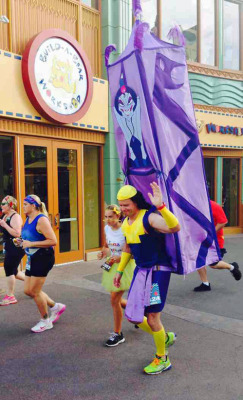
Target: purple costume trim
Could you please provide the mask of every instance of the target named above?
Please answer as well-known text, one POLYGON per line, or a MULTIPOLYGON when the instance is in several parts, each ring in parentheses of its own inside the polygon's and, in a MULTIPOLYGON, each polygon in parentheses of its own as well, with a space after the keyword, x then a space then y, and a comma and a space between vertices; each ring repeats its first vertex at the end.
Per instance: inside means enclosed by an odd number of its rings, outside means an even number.
POLYGON ((139 17, 139 16, 142 12, 141 4, 140 0, 133 0, 133 13, 136 19, 137 18, 139 17))
POLYGON ((152 283, 152 272, 153 268, 139 268, 136 276, 133 282, 129 291, 128 300, 125 311, 125 315, 128 320, 132 322, 136 322, 141 323, 144 317, 144 311, 146 306, 149 306, 150 302, 150 295, 152 283))
POLYGON ((110 44, 112 45, 107 46, 105 50, 105 66, 108 67, 109 63, 109 57, 112 52, 117 50, 115 45, 114 44, 110 44))
POLYGON ((128 295, 128 299, 125 311, 125 315, 127 319, 131 322, 135 323, 135 322, 139 323, 143 322, 143 320, 145 313, 157 312, 161 312, 164 307, 168 290, 170 278, 170 272, 168 271, 168 267, 161 266, 159 272, 157 267, 155 266, 151 268, 138 268, 137 266, 134 272, 134 276, 128 295), (151 290, 153 282, 153 278, 154 274, 159 274, 159 287, 161 300, 161 304, 150 305, 151 290))
POLYGON ((149 24, 145 23, 142 23, 138 25, 136 31, 135 30, 134 43, 134 47, 141 51, 143 50, 143 37, 145 33, 145 32, 149 30, 149 24))
POLYGON ((171 28, 167 36, 167 37, 170 41, 171 38, 173 41, 173 42, 177 42, 179 43, 174 43, 182 46, 186 46, 186 40, 179 26, 177 25, 176 25, 172 28, 171 28))

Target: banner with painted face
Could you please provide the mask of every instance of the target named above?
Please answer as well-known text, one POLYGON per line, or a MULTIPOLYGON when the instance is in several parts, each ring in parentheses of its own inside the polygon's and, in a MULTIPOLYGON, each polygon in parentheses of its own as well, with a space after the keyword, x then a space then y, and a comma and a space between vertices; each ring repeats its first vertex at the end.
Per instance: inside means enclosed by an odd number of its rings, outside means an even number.
POLYGON ((111 98, 111 103, 118 154, 123 172, 125 176, 125 184, 131 184, 142 192, 147 201, 151 182, 156 181, 162 190, 163 198, 168 207, 178 217, 181 227, 180 233, 172 235, 166 235, 166 245, 167 251, 171 258, 171 270, 179 274, 186 274, 206 265, 216 262, 221 258, 216 237, 211 211, 205 177, 202 156, 197 129, 187 70, 185 50, 183 46, 174 45, 160 40, 149 31, 148 24, 136 20, 130 39, 124 51, 113 64, 109 64, 109 53, 115 49, 114 45, 108 46, 105 52, 111 98))

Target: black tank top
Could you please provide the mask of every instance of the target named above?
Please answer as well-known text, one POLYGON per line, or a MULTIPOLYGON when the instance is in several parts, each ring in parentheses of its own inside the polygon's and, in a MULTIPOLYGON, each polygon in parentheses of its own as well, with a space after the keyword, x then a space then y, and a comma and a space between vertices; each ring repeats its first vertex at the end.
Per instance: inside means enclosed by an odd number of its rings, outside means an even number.
MULTIPOLYGON (((11 235, 10 234, 5 228, 1 227, 1 228, 3 235, 3 241, 4 243, 9 241, 15 237, 11 235)), ((13 213, 10 217, 6 218, 5 221, 7 224, 7 225, 11 227, 10 223, 12 218, 16 213, 13 213)))

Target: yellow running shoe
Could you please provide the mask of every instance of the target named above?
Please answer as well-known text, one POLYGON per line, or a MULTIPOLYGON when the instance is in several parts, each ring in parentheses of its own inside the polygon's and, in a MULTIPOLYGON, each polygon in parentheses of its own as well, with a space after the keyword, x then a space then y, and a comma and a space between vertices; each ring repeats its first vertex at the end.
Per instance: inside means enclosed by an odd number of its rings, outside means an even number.
POLYGON ((166 337, 167 335, 165 343, 165 350, 166 350, 165 354, 168 355, 168 348, 174 344, 177 338, 177 337, 176 333, 172 332, 166 332, 166 337))
POLYGON ((151 364, 144 368, 144 372, 151 375, 163 373, 161 372, 171 369, 172 366, 168 357, 169 356, 166 356, 166 360, 164 360, 156 354, 155 358, 154 359, 151 364))

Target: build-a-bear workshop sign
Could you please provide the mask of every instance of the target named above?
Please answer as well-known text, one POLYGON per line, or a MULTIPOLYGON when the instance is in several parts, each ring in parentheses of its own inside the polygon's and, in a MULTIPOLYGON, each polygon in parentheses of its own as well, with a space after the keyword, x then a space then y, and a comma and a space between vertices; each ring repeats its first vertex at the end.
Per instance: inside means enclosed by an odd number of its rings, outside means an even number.
POLYGON ((242 136, 243 134, 243 128, 241 128, 230 126, 221 126, 210 123, 211 124, 206 124, 206 127, 207 133, 212 133, 210 132, 225 134, 229 134, 237 136, 242 136))
POLYGON ((39 113, 45 118, 53 122, 63 124, 72 123, 81 119, 87 111, 91 103, 93 90, 93 82, 91 69, 89 60, 77 41, 65 31, 58 29, 50 29, 41 32, 29 41, 24 52, 22 62, 22 74, 24 86, 30 101, 39 113))

